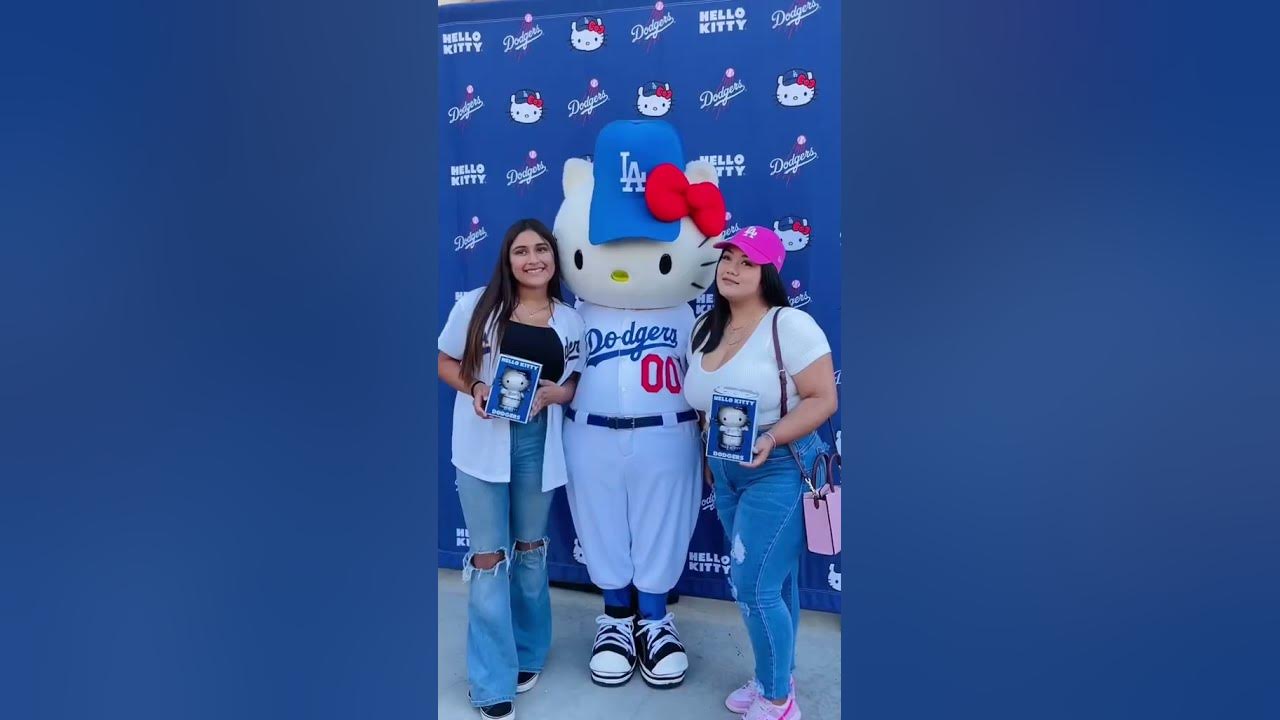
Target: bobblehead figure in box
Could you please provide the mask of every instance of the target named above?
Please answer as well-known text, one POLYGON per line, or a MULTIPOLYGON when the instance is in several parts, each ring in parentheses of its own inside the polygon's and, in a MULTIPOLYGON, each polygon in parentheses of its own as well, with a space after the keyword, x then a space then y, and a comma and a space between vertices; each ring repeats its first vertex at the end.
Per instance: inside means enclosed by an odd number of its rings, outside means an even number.
POLYGON ((720 252, 712 244, 725 228, 725 208, 713 165, 699 161, 685 163, 683 146, 673 126, 662 120, 612 122, 600 131, 592 161, 576 158, 566 161, 563 178, 564 200, 554 222, 562 270, 586 325, 586 362, 564 427, 570 509, 592 582, 604 591, 605 613, 600 616, 590 666, 593 681, 606 686, 627 683, 638 665, 644 682, 656 687, 672 687, 683 681, 688 662, 665 598, 681 575, 698 513, 701 490, 701 445, 696 413, 684 400, 682 387, 694 314, 688 303, 709 288, 720 252), (639 591, 639 615, 633 616, 630 587, 639 591))

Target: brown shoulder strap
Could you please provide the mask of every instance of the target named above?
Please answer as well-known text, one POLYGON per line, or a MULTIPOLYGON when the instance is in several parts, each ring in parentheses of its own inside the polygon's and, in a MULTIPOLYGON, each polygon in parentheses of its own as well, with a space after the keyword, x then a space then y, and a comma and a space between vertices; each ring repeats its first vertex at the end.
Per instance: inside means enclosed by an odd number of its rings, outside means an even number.
POLYGON ((786 387, 786 377, 785 370, 781 354, 778 327, 778 319, 782 308, 780 308, 774 312, 772 323, 772 335, 774 347, 775 359, 777 368, 781 402, 780 409, 780 418, 786 415, 788 403, 786 387))

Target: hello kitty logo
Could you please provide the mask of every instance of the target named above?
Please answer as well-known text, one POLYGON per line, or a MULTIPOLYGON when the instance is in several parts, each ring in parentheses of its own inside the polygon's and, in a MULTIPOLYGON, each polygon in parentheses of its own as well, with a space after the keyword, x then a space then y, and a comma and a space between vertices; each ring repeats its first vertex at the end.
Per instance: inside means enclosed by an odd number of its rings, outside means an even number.
POLYGON ((532 14, 526 13, 523 17, 519 33, 515 35, 508 35, 503 39, 504 53, 516 52, 518 58, 522 58, 532 43, 543 36, 543 32, 539 25, 534 24, 532 14))
POLYGON ((771 176, 780 176, 786 179, 789 185, 790 180, 797 175, 800 169, 806 165, 818 159, 818 153, 809 144, 805 135, 799 135, 788 157, 772 159, 770 163, 771 171, 771 176))
POLYGON ((653 6, 653 10, 647 23, 636 24, 632 27, 631 34, 633 43, 644 41, 648 42, 646 50, 650 49, 657 41, 660 34, 672 26, 676 22, 673 16, 665 10, 665 4, 660 1, 653 6))
POLYGON ((776 99, 778 105, 788 108, 802 107, 811 103, 816 96, 817 88, 817 79, 812 71, 799 68, 792 68, 777 76, 776 99))
POLYGON ((569 117, 580 116, 584 122, 592 116, 597 108, 610 100, 610 96, 602 89, 598 78, 592 78, 588 83, 587 91, 582 99, 573 99, 568 103, 569 117))
POLYGON ((837 571, 834 563, 829 563, 829 570, 827 578, 829 586, 836 591, 840 593, 842 582, 841 572, 837 571))
POLYGON ((605 45, 607 38, 606 29, 603 19, 599 17, 584 16, 571 23, 571 46, 574 50, 584 52, 595 52, 605 45))
POLYGON ((669 82, 651 81, 638 87, 637 104, 637 109, 642 116, 654 118, 664 116, 670 111, 673 100, 673 92, 669 82))
POLYGON ((540 92, 532 89, 521 89, 511 95, 509 114, 512 120, 520 124, 533 124, 539 122, 543 117, 544 100, 540 92))
POLYGON ((788 252, 803 250, 808 246, 811 236, 811 227, 808 219, 801 216, 789 215, 773 220, 773 230, 783 242, 785 248, 788 252))
POLYGON ((573 543, 572 552, 572 556, 575 561, 581 564, 586 564, 585 555, 578 539, 575 536, 573 543))

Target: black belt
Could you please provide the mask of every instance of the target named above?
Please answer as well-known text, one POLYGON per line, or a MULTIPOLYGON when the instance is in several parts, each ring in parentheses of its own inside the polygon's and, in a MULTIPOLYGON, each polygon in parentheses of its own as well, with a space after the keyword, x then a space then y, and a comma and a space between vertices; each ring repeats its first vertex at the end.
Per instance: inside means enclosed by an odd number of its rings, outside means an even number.
MULTIPOLYGON (((588 414, 586 420, 587 424, 614 429, 634 429, 648 427, 660 426, 664 424, 664 415, 659 415, 632 417, 616 417, 588 414)), ((679 411, 676 415, 677 422, 685 422, 696 420, 698 416, 696 411, 692 410, 679 411)), ((576 412, 571 408, 565 408, 565 417, 571 421, 575 420, 576 412)))

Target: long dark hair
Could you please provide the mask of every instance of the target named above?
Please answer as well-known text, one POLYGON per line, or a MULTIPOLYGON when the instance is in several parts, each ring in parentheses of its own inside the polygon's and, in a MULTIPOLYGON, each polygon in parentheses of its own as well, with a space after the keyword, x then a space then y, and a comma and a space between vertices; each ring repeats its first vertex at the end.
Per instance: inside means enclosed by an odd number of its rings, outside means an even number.
POLYGON ((550 244, 555 269, 547 286, 548 300, 563 302, 557 240, 549 228, 536 219, 526 218, 516 222, 506 231, 492 276, 479 300, 469 324, 461 365, 464 377, 470 381, 478 377, 484 352, 484 341, 488 330, 495 329, 493 352, 500 346, 504 334, 510 323, 510 317, 518 301, 517 285, 510 261, 510 252, 517 236, 530 229, 550 244))
MULTIPOLYGON (((725 330, 731 315, 729 303, 721 294, 716 282, 712 290, 714 302, 711 310, 705 314, 695 329, 691 343, 692 350, 709 353, 715 350, 723 338, 725 330)), ((761 279, 760 288, 766 307, 790 307, 790 303, 781 277, 776 267, 769 262, 759 266, 761 270, 761 279)))

